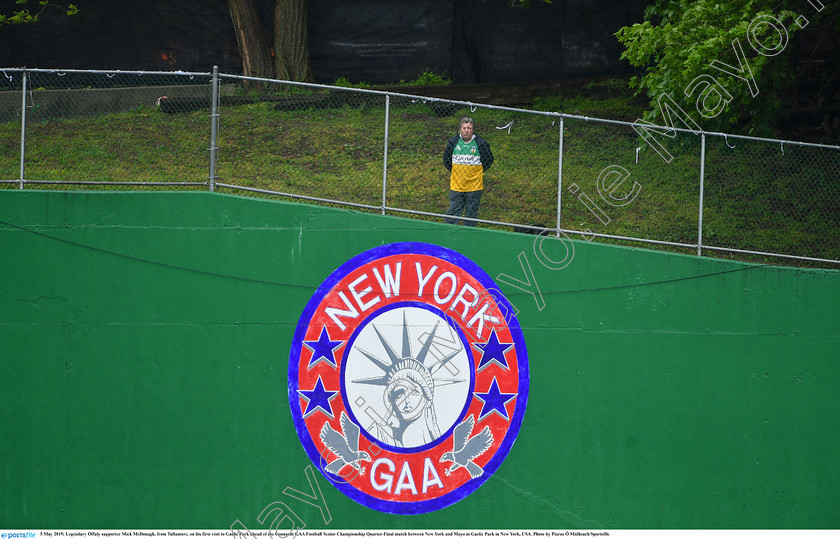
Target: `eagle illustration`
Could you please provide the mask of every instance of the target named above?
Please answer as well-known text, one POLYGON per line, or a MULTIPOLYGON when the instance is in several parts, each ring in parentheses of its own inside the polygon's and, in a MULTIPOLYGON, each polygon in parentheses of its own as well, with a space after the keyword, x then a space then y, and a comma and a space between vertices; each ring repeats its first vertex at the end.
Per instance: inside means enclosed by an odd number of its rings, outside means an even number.
POLYGON ((472 415, 454 428, 453 435, 454 447, 452 452, 448 452, 441 456, 440 462, 453 462, 452 466, 444 472, 448 476, 460 467, 465 467, 473 479, 482 475, 484 470, 476 464, 471 461, 483 453, 493 444, 493 436, 488 426, 485 426, 483 430, 474 436, 470 437, 475 424, 475 419, 472 415))
POLYGON ((338 457, 327 465, 325 470, 339 477, 339 471, 346 465, 351 465, 363 476, 365 472, 360 463, 362 461, 370 462, 370 455, 364 451, 359 451, 358 446, 360 430, 358 426, 351 421, 344 411, 341 411, 340 422, 343 434, 332 428, 328 422, 324 424, 320 433, 320 439, 330 451, 338 457))

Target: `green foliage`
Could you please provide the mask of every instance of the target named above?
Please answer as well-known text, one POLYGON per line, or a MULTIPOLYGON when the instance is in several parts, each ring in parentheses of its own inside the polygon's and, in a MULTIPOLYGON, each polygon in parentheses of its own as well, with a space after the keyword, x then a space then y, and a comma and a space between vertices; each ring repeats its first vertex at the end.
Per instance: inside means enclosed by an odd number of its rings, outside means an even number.
MULTIPOLYGON (((399 83, 400 86, 419 86, 442 85, 447 85, 452 84, 452 80, 444 75, 436 73, 429 69, 425 69, 414 79, 409 81, 401 80, 399 83)), ((351 82, 345 77, 340 77, 333 82, 334 86, 354 88, 369 88, 372 86, 370 83, 362 82, 355 83, 351 82)))
POLYGON ((583 91, 562 93, 542 96, 535 98, 532 105, 533 110, 557 112, 582 116, 589 116, 633 122, 646 112, 639 99, 633 97, 633 92, 628 86, 628 80, 617 78, 605 79, 607 80, 591 81, 583 86, 583 91))
POLYGON ((783 52, 788 45, 790 38, 800 28, 795 22, 798 15, 792 11, 776 9, 779 3, 774 0, 658 0, 646 9, 644 22, 620 29, 615 35, 626 49, 620 56, 634 66, 644 70, 644 74, 631 78, 631 85, 640 94, 646 94, 650 101, 651 109, 643 119, 661 124, 663 120, 657 102, 662 95, 669 95, 699 122, 703 129, 711 131, 743 131, 756 134, 769 134, 773 120, 780 104, 778 92, 793 80, 792 68, 783 52), (759 92, 754 97, 746 80, 733 77, 710 65, 716 60, 742 70, 741 59, 747 62, 759 92), (712 76, 732 98, 724 105, 725 99, 714 99, 724 94, 719 90, 716 95, 706 94, 704 88, 717 88, 704 84, 691 91, 692 82, 703 75, 707 82, 712 76), (709 95, 707 114, 700 115, 701 104, 697 97, 703 95, 709 95), (762 22, 774 20, 787 31, 777 31, 773 25, 762 22), (734 40, 739 43, 744 55, 739 59, 734 40))
POLYGON ((367 88, 372 86, 368 83, 361 82, 357 83, 353 83, 349 81, 346 77, 340 77, 334 81, 333 85, 335 86, 353 88, 367 88))
MULTIPOLYGON (((50 3, 48 0, 38 0, 37 2, 33 2, 33 4, 37 3, 38 11, 33 13, 28 9, 12 10, 10 14, 0 13, 0 27, 7 24, 25 24, 38 22, 40 15, 49 7, 61 9, 69 16, 77 14, 80 11, 76 5, 70 4, 65 7, 50 3)), ((29 0, 15 0, 15 4, 21 6, 25 6, 29 4, 29 0)))
MULTIPOLYGON (((532 0, 507 0, 511 7, 520 7, 524 9, 529 8, 532 4, 532 0)), ((550 5, 553 2, 550 0, 539 0, 550 5)))
POLYGON ((584 85, 585 90, 594 90, 605 89, 603 90, 622 92, 628 89, 628 83, 626 80, 619 78, 610 78, 605 80, 591 81, 584 85))
POLYGON ((417 78, 410 81, 400 81, 400 85, 417 86, 429 86, 448 85, 452 83, 452 79, 440 74, 434 72, 428 69, 426 69, 419 74, 417 78))

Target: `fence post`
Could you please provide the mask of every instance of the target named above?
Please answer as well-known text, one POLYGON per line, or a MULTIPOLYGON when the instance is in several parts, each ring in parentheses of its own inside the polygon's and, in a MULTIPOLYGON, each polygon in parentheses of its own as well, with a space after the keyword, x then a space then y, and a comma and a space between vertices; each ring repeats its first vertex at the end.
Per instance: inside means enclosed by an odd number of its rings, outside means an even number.
POLYGON ((387 183, 388 145, 389 147, 389 123, 390 101, 390 94, 386 94, 385 107, 385 118, 384 139, 383 162, 382 196, 382 205, 381 214, 385 215, 387 183))
POLYGON ((706 140, 705 132, 701 136, 701 150, 700 173, 699 201, 698 228, 697 251, 698 256, 702 255, 702 237, 703 217, 705 166, 706 140))
POLYGON ((561 115, 559 126, 559 137, 558 160, 558 183, 557 206, 557 220, 556 225, 557 231, 556 236, 560 238, 562 202, 562 178, 563 156, 564 128, 564 119, 561 115))
POLYGON ((211 82, 211 95, 210 136, 210 150, 209 174, 208 185, 211 192, 215 191, 216 167, 217 133, 219 112, 218 114, 219 85, 218 66, 213 66, 213 72, 211 82))
POLYGON ((25 140, 26 118, 26 102, 27 80, 27 73, 25 69, 23 70, 22 87, 21 120, 20 156, 19 183, 19 189, 24 189, 25 150, 25 140))

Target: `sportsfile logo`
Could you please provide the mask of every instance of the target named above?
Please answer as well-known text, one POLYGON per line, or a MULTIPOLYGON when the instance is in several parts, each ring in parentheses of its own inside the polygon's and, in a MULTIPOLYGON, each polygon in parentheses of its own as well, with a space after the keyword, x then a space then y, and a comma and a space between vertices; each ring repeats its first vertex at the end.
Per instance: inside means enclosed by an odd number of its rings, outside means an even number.
POLYGON ((528 391, 528 362, 521 329, 510 305, 486 273, 458 252, 428 244, 408 242, 381 246, 356 256, 331 274, 308 303, 298 325, 291 350, 289 380, 289 398, 296 429, 307 454, 332 484, 353 500, 379 511, 404 514, 429 512, 455 503, 474 491, 498 469, 513 444, 524 415, 528 391))

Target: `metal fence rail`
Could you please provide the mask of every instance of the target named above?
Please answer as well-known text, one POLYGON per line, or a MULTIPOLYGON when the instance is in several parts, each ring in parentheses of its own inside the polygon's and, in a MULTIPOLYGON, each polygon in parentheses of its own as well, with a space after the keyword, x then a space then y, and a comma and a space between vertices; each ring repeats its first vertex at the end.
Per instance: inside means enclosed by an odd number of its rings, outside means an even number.
POLYGON ((479 224, 617 243, 642 243, 695 253, 740 258, 759 257, 836 267, 840 262, 840 147, 673 128, 666 130, 634 123, 369 90, 209 73, 5 69, 0 71, 0 188, 155 188, 204 189, 290 199, 435 220, 444 219, 449 182, 441 157, 446 140, 456 133, 460 117, 474 117, 477 133, 489 141, 497 161, 486 175, 479 224))

